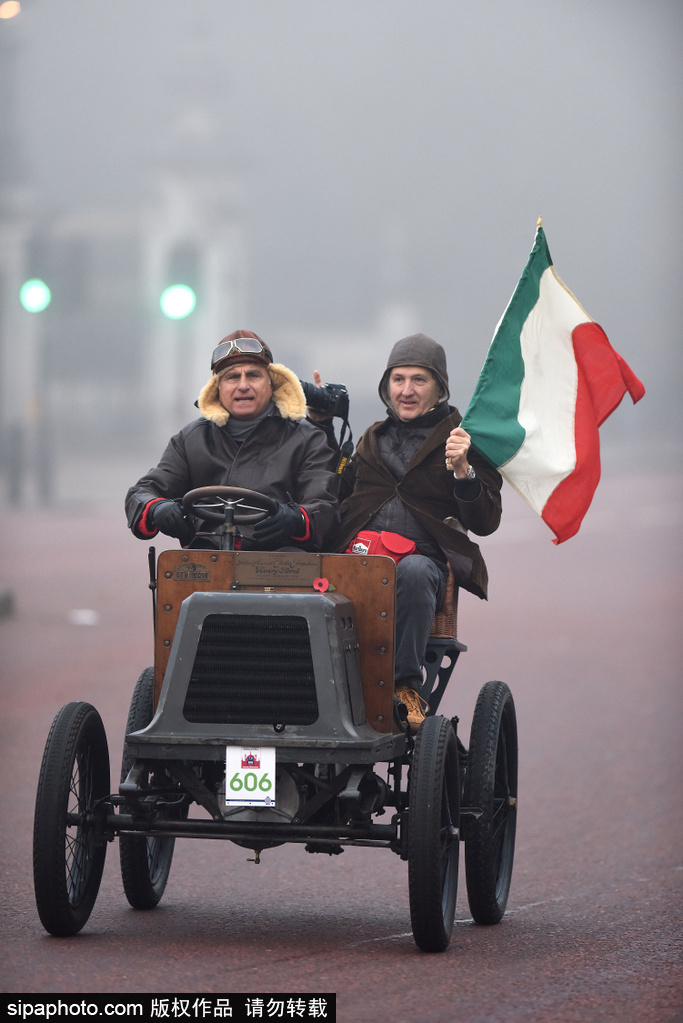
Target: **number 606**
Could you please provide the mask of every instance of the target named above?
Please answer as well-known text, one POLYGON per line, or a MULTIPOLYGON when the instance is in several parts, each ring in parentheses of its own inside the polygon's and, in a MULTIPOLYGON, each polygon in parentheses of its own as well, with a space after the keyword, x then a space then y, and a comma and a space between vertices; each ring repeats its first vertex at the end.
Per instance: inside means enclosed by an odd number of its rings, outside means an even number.
POLYGON ((272 783, 268 776, 268 772, 266 772, 259 778, 255 772, 248 772, 242 776, 240 772, 235 772, 228 785, 232 791, 238 792, 244 789, 249 792, 254 792, 257 788, 264 792, 269 791, 272 787, 272 783))

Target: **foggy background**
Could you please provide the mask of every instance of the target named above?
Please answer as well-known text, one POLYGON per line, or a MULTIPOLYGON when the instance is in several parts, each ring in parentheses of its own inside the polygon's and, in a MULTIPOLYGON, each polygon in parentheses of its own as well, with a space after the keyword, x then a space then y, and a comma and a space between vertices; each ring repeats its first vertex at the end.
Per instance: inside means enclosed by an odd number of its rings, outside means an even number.
MULTIPOLYGON (((237 327, 252 328, 271 344, 276 358, 310 380, 314 369, 349 386, 354 434, 384 413, 375 389, 393 341, 417 329, 435 337, 448 352, 452 402, 465 411, 495 328, 524 268, 541 214, 557 272, 647 388, 635 408, 627 397, 601 429, 603 478, 579 536, 555 548, 546 525, 505 485, 501 528, 482 545, 491 577, 490 604, 462 597, 458 632, 469 648, 446 697, 464 736, 478 687, 487 678, 506 678, 518 703, 523 794, 513 898, 513 930, 462 937, 455 965, 461 1016, 533 1004, 580 1013, 644 1020, 676 998, 676 849, 680 849, 681 479, 682 2, 669 0, 24 0, 18 16, 0 20, 0 462, 2 689, 0 764, 8 825, 1 835, 4 990, 98 985, 98 990, 126 990, 155 968, 154 990, 200 977, 229 989, 243 964, 272 976, 337 978, 359 1005, 364 989, 360 960, 375 960, 374 1004, 378 966, 402 965, 405 904, 394 900, 398 875, 357 875, 325 857, 302 868, 268 867, 257 897, 233 879, 228 910, 214 880, 227 871, 206 849, 176 852, 186 873, 161 922, 123 914, 112 852, 94 931, 76 946, 41 940, 30 894, 31 813, 42 747, 53 712, 66 700, 87 699, 103 713, 116 772, 132 681, 151 658, 152 620, 145 545, 126 532, 123 504, 126 489, 157 461, 170 434, 191 420, 216 341, 237 327), (159 310, 160 288, 184 272, 196 279, 198 307, 185 321, 166 321, 159 310), (21 282, 37 274, 51 284, 52 304, 42 313, 27 313, 17 301, 21 282), (381 896, 383 883, 391 886, 367 922, 353 920, 354 906, 381 896), (333 974, 327 939, 315 944, 320 914, 335 940, 333 974), (301 911, 298 922, 286 908, 292 891, 301 911), (241 922, 259 917, 245 944, 241 922)), ((393 993, 420 1019, 429 966, 392 972, 393 993)), ((436 978, 432 1018, 450 994, 436 978)), ((157 536, 158 551, 178 543, 157 536)))
POLYGON ((646 397, 634 409, 628 397, 602 429, 604 467, 618 463, 635 472, 642 461, 673 460, 680 435, 681 244, 681 58, 683 8, 677 0, 485 0, 479 3, 437 0, 258 0, 118 0, 110 2, 24 0, 19 16, 0 21, 3 99, 2 212, 4 286, 2 304, 3 463, 14 503, 82 499, 121 505, 126 488, 157 460, 169 435, 195 416, 192 403, 209 373, 210 352, 223 335, 241 326, 254 330, 271 344, 276 358, 310 381, 314 369, 350 387, 353 434, 383 414, 375 389, 392 342, 419 329, 443 343, 449 358, 452 402, 465 412, 494 331, 529 255, 540 214, 557 272, 646 386, 646 397), (199 288, 197 311, 180 325, 164 322, 157 303, 163 260, 185 230, 199 262, 212 245, 217 255, 199 288), (36 236, 42 257, 63 279, 46 313, 30 314, 18 308, 15 283, 31 271, 36 236))

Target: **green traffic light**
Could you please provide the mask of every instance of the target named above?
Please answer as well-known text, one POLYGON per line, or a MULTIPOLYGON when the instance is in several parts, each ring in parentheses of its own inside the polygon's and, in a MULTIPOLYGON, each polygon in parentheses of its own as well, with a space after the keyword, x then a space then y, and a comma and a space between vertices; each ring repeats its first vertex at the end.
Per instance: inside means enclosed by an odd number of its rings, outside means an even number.
POLYGON ((51 301, 51 293, 49 288, 41 279, 32 279, 26 281, 21 287, 19 295, 21 304, 25 310, 33 313, 40 312, 47 308, 51 301))
POLYGON ((193 290, 189 286, 182 284, 175 284, 165 289, 160 298, 160 305, 163 313, 170 319, 181 319, 187 317, 194 309, 196 305, 196 296, 193 290))

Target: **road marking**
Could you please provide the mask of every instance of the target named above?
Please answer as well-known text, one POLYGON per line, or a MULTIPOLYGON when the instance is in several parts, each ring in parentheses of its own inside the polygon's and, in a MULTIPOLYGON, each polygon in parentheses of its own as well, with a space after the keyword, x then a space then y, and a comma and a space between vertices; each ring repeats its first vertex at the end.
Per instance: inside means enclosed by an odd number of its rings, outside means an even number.
MULTIPOLYGON (((345 947, 350 948, 383 941, 400 940, 413 937, 412 931, 395 934, 375 937, 356 942, 345 947)), ((536 907, 560 902, 564 901, 564 897, 554 897, 549 899, 526 904, 506 910, 505 916, 514 915, 536 907)), ((455 919, 454 925, 473 924, 474 921, 472 917, 455 919)))
POLYGON ((541 906, 564 901, 564 897, 553 897, 553 898, 527 904, 517 907, 511 909, 507 909, 505 915, 511 915, 525 911, 529 909, 541 906))

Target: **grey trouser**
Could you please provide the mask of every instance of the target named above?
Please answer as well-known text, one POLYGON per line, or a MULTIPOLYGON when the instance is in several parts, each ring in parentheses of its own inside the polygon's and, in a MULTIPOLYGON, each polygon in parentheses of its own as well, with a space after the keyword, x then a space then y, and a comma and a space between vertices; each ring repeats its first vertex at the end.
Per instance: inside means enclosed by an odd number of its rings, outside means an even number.
POLYGON ((406 556, 396 567, 396 610, 395 687, 406 686, 413 688, 423 682, 422 666, 434 616, 444 597, 447 579, 447 570, 439 567, 431 558, 418 554, 406 556))

